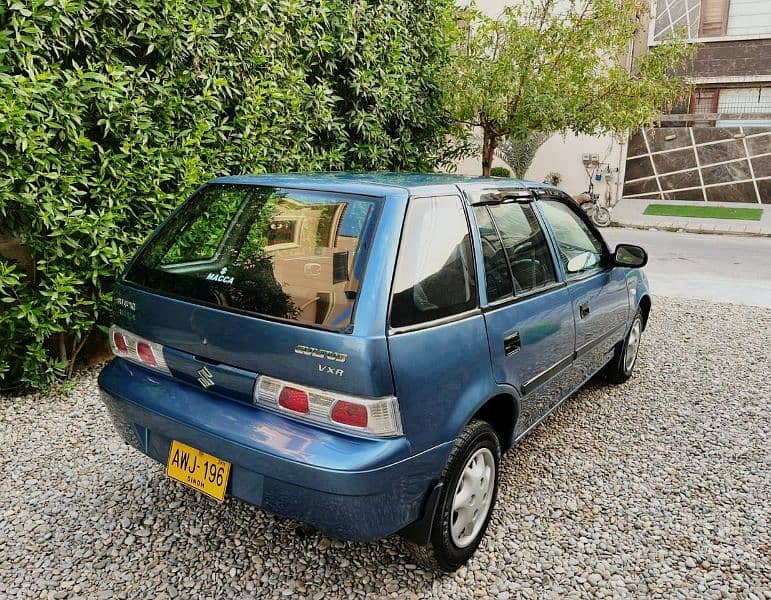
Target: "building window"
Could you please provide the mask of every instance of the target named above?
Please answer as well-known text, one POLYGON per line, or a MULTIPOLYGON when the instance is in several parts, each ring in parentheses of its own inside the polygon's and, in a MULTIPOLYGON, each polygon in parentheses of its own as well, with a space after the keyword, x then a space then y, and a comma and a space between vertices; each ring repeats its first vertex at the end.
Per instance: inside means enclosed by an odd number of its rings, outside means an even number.
MULTIPOLYGON (((771 87, 759 88, 746 88, 724 89, 720 91, 717 112, 724 114, 755 114, 762 113, 766 115, 771 114, 771 87)), ((771 119, 743 119, 741 120, 729 120, 717 121, 716 126, 721 127, 766 127, 771 126, 771 119)))
POLYGON ((678 34, 684 30, 687 37, 692 38, 698 37, 700 18, 701 0, 658 0, 654 28, 654 40, 662 41, 674 34, 678 34))
POLYGON ((726 119, 715 121, 696 120, 687 124, 696 126, 739 127, 771 127, 771 119, 765 117, 771 113, 771 87, 758 87, 748 88, 719 88, 696 89, 691 98, 689 114, 712 114, 716 113, 724 115, 753 114, 758 114, 760 118, 734 119, 726 119))
MULTIPOLYGON (((717 113, 719 94, 719 89, 696 89, 692 94, 691 99, 689 113, 694 114, 717 113)), ((696 121, 694 122, 689 122, 688 125, 703 126, 714 126, 716 122, 704 121, 696 121)))
POLYGON ((730 0, 730 5, 728 11, 728 16, 725 28, 725 35, 756 35, 771 34, 771 3, 767 0, 730 0))
POLYGON ((733 36, 756 36, 771 35, 771 1, 767 0, 656 0, 656 16, 653 25, 653 41, 660 42, 674 34, 679 35, 683 33, 689 38, 733 36))
POLYGON ((722 36, 726 34, 726 28, 728 19, 729 7, 729 0, 702 0, 700 26, 699 31, 700 37, 705 37, 722 36))

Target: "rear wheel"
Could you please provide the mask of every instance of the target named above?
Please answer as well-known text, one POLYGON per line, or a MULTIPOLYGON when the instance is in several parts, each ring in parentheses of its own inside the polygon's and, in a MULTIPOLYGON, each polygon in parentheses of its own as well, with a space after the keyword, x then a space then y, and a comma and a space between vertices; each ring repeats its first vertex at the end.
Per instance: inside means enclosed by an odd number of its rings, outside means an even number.
POLYGON ((610 211, 606 208, 601 206, 596 206, 594 211, 591 217, 593 221, 597 226, 602 227, 606 227, 610 225, 611 219, 610 211))
POLYGON ((613 358, 606 368, 605 375, 610 382, 618 384, 627 381, 631 376, 636 362, 643 329, 641 310, 638 308, 630 328, 625 338, 617 347, 613 358))
POLYGON ((448 572, 455 571, 469 560, 478 546, 487 528, 497 496, 501 455, 500 444, 494 429, 486 421, 472 420, 458 438, 442 475, 443 487, 433 524, 431 538, 427 545, 413 547, 418 559, 426 566, 448 572))

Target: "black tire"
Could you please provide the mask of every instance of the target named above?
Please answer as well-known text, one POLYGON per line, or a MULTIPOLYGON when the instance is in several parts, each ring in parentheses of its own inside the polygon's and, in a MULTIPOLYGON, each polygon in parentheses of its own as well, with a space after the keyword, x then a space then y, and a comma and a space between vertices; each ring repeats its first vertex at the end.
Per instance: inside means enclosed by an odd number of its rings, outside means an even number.
POLYGON ((613 384, 620 384, 625 382, 631 377, 636 361, 639 349, 640 337, 642 335, 643 327, 642 314, 639 307, 630 327, 622 342, 617 345, 614 356, 605 368, 604 373, 606 379, 613 384), (630 364, 627 356, 630 351, 630 338, 637 327, 638 340, 633 350, 635 354, 630 364))
POLYGON ((601 206, 597 206, 591 218, 595 225, 599 227, 606 227, 610 225, 611 219, 611 215, 608 209, 601 206))
POLYGON ((413 554, 422 565, 430 569, 452 572, 464 565, 473 555, 485 533, 494 508, 498 490, 501 458, 500 442, 494 430, 488 422, 480 420, 472 420, 458 437, 442 474, 443 486, 433 523, 430 541, 426 546, 412 545, 413 554), (453 503, 460 480, 469 460, 482 449, 489 450, 495 465, 494 483, 490 493, 492 497, 483 522, 470 542, 460 547, 455 543, 451 529, 453 521, 453 503))

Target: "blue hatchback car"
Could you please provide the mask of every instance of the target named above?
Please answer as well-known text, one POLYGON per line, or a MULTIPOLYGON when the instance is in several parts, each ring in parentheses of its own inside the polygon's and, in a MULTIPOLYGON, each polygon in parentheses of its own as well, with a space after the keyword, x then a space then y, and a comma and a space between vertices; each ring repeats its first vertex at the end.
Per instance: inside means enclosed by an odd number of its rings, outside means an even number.
POLYGON ((118 282, 110 341, 116 357, 99 377, 103 399, 122 438, 166 467, 168 476, 221 502, 226 494, 307 523, 335 538, 365 540, 401 533, 427 562, 449 572, 469 560, 485 532, 496 498, 502 456, 583 383, 600 371, 614 384, 630 378, 651 306, 646 277, 640 272, 648 257, 638 246, 620 245, 611 252, 594 226, 566 193, 543 184, 504 179, 378 173, 358 174, 241 176, 215 179, 195 192, 145 243, 118 282))

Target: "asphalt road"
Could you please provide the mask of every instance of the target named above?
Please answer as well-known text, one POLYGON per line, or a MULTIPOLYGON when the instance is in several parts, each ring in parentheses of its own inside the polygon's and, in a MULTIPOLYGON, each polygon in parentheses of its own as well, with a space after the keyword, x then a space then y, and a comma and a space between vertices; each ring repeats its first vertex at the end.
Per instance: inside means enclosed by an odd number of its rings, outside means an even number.
POLYGON ((653 294, 767 307, 771 307, 771 238, 681 233, 619 228, 609 228, 601 231, 611 249, 618 243, 625 242, 642 245, 649 253, 649 262, 645 269, 653 294))

